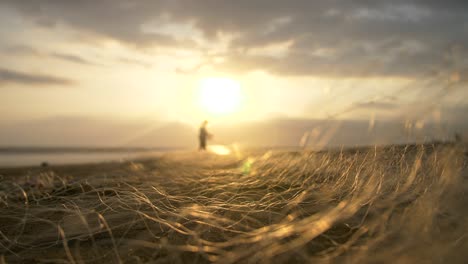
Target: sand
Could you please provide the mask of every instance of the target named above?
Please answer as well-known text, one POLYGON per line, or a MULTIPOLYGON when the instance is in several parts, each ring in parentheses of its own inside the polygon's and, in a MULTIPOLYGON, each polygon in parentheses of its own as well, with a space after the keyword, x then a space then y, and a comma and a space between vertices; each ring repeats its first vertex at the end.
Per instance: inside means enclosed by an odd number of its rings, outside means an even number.
POLYGON ((15 263, 299 263, 307 262, 348 263, 463 263, 468 257, 468 196, 467 156, 464 148, 451 144, 378 147, 316 152, 310 151, 273 151, 239 152, 222 156, 211 153, 185 152, 171 153, 132 161, 62 166, 34 167, 0 169, 0 262, 15 263))

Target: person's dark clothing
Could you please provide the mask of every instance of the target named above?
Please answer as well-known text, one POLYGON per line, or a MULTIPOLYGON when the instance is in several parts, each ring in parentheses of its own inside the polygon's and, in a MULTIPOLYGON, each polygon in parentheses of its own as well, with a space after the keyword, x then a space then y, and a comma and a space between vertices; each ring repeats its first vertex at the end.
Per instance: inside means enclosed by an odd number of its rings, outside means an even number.
POLYGON ((199 144, 200 142, 199 149, 202 150, 206 150, 206 143, 208 135, 208 133, 205 126, 204 128, 204 126, 200 128, 199 137, 199 144))

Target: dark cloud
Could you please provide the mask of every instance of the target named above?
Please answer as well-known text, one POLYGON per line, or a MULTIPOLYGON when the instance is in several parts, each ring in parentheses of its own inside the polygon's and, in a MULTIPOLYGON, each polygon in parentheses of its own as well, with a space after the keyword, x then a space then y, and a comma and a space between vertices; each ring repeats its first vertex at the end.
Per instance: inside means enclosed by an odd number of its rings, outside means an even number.
POLYGON ((13 1, 6 0, 5 3, 15 8, 27 18, 44 27, 53 27, 61 24, 72 27, 74 29, 99 37, 111 38, 135 46, 157 45, 166 46, 173 46, 182 45, 183 41, 178 41, 174 37, 154 32, 148 33, 141 29, 143 25, 161 16, 164 12, 164 1, 145 1, 137 2, 122 0, 110 1, 112 0, 94 1, 85 0, 76 2, 74 1, 58 1, 52 0, 38 1, 33 3, 13 1))
MULTIPOLYGON (((135 46, 152 45, 170 47, 184 47, 202 49, 190 36, 181 39, 161 32, 148 33, 141 28, 152 21, 160 29, 167 23, 192 23, 196 29, 202 32, 205 39, 215 43, 223 33, 234 36, 227 52, 223 55, 225 63, 213 66, 237 71, 265 70, 276 74, 297 75, 323 75, 337 77, 393 76, 414 77, 426 76, 452 65, 453 58, 448 55, 454 46, 460 47, 462 58, 467 58, 468 36, 466 32, 468 17, 468 1, 404 0, 345 1, 333 0, 314 1, 304 0, 243 0, 231 1, 209 0, 170 0, 132 1, 128 0, 80 1, 60 1, 56 0, 28 1, 6 0, 5 2, 16 8, 20 13, 42 25, 51 26, 58 24, 65 24, 77 30, 103 37, 111 38, 135 46), (251 54, 252 49, 286 42, 292 43, 283 56, 251 54)), ((468 64, 467 59, 462 59, 461 64, 468 64)))
POLYGON ((25 73, 11 70, 5 69, 0 68, 0 87, 6 84, 16 84, 38 86, 63 85, 70 85, 74 84, 74 81, 64 78, 46 75, 25 73))

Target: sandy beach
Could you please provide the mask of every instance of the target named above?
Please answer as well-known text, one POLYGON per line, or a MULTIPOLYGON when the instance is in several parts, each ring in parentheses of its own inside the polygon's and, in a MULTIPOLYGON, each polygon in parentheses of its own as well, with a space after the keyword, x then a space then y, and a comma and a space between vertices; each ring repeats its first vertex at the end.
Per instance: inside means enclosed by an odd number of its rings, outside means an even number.
POLYGON ((468 1, 312 1, 256 0, 240 1, 110 0, 104 1, 0 0, 0 229, 0 264, 12 263, 87 264, 186 264, 275 264, 316 263, 331 264, 357 264, 468 263, 468 1))
POLYGON ((410 145, 375 148, 365 148, 317 152, 266 151, 253 153, 240 153, 221 156, 211 153, 177 152, 131 161, 82 165, 12 168, 0 169, 1 180, 0 185, 0 259, 2 263, 300 263, 308 261, 339 263, 370 263, 394 261, 401 263, 424 263, 428 262, 461 263, 467 258, 468 237, 467 184, 466 153, 455 145, 410 145))

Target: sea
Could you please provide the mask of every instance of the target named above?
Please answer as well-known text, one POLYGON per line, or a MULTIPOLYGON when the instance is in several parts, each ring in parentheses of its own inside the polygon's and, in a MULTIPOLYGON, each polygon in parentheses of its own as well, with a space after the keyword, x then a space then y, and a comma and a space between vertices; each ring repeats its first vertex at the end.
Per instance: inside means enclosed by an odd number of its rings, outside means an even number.
POLYGON ((18 148, 16 147, 12 148, 9 147, 5 148, 0 148, 0 168, 34 166, 56 165, 77 164, 99 163, 106 162, 119 162, 159 155, 166 152, 181 150, 177 148, 48 148, 24 147, 18 148))

